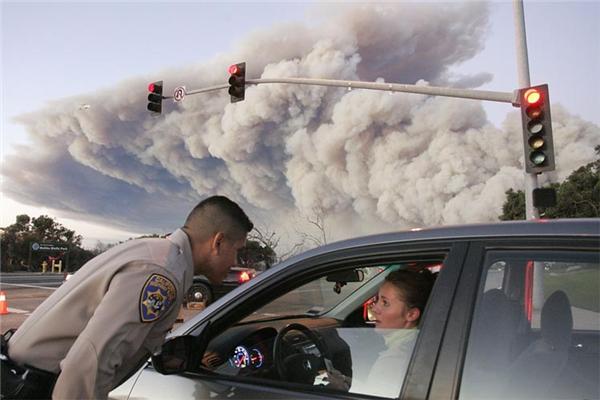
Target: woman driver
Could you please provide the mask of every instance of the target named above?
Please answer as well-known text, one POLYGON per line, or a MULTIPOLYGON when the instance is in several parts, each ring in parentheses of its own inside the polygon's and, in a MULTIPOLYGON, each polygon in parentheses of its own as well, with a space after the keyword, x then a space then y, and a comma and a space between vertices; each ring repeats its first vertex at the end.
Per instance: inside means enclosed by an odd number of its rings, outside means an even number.
POLYGON ((349 390, 354 393, 362 393, 385 397, 397 397, 410 360, 418 332, 418 326, 436 277, 429 270, 425 269, 420 271, 398 270, 388 274, 379 289, 375 302, 371 305, 371 309, 375 324, 376 332, 382 335, 385 343, 385 349, 379 353, 378 357, 370 369, 366 380, 356 376, 351 379, 342 375, 337 371, 329 375, 329 387, 341 390, 349 390))

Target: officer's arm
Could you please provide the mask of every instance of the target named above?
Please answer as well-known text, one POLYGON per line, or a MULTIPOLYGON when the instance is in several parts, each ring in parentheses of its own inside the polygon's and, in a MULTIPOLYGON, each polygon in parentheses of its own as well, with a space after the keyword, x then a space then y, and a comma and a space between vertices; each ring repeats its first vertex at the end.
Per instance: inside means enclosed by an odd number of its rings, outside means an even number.
POLYGON ((53 393, 53 399, 68 399, 105 398, 111 389, 116 372, 124 362, 134 356, 139 356, 146 352, 142 347, 149 333, 164 335, 171 324, 164 320, 175 319, 177 311, 176 298, 168 291, 175 288, 175 280, 161 267, 149 264, 132 263, 113 276, 107 292, 91 318, 61 363, 61 372, 53 393), (159 311, 161 300, 164 307, 159 311), (161 332, 155 332, 158 327, 161 332))

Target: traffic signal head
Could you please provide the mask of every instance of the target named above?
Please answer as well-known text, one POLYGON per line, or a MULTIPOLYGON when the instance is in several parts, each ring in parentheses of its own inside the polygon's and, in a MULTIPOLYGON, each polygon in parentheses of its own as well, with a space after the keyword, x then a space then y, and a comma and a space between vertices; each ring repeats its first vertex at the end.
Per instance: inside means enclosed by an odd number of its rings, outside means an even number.
POLYGON ((148 96, 148 102, 147 109, 152 112, 160 114, 162 111, 162 103, 163 95, 162 97, 163 89, 163 81, 159 81, 148 84, 148 88, 149 93, 148 96))
POLYGON ((234 64, 230 66, 228 70, 230 77, 228 82, 230 86, 228 92, 230 95, 230 102, 233 103, 243 101, 245 97, 245 77, 246 63, 244 62, 242 63, 234 64))
POLYGON ((539 173, 547 171, 551 171, 555 169, 554 153, 552 131, 548 85, 540 85, 519 90, 519 102, 521 110, 525 156, 525 168, 527 173, 539 173))

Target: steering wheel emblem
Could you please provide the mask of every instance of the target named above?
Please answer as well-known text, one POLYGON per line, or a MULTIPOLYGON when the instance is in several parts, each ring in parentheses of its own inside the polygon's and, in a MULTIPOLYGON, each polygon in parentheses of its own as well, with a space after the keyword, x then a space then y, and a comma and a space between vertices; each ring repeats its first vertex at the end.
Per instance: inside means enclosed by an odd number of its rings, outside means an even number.
POLYGON ((310 371, 312 370, 312 366, 310 360, 306 359, 303 362, 303 367, 306 371, 310 371))

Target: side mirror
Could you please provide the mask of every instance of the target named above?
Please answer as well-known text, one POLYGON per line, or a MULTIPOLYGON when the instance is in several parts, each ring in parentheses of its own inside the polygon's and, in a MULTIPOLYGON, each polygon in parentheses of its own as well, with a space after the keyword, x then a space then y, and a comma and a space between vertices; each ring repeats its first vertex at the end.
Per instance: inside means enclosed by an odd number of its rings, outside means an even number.
POLYGON ((355 282, 362 282, 364 279, 364 271, 357 269, 350 269, 348 270, 340 271, 332 273, 327 275, 326 281, 331 282, 338 282, 342 283, 355 282))
POLYGON ((162 346, 160 353, 152 356, 152 364, 155 370, 164 375, 179 373, 186 371, 193 363, 194 356, 199 353, 198 339, 193 336, 179 336, 167 340, 162 346))

